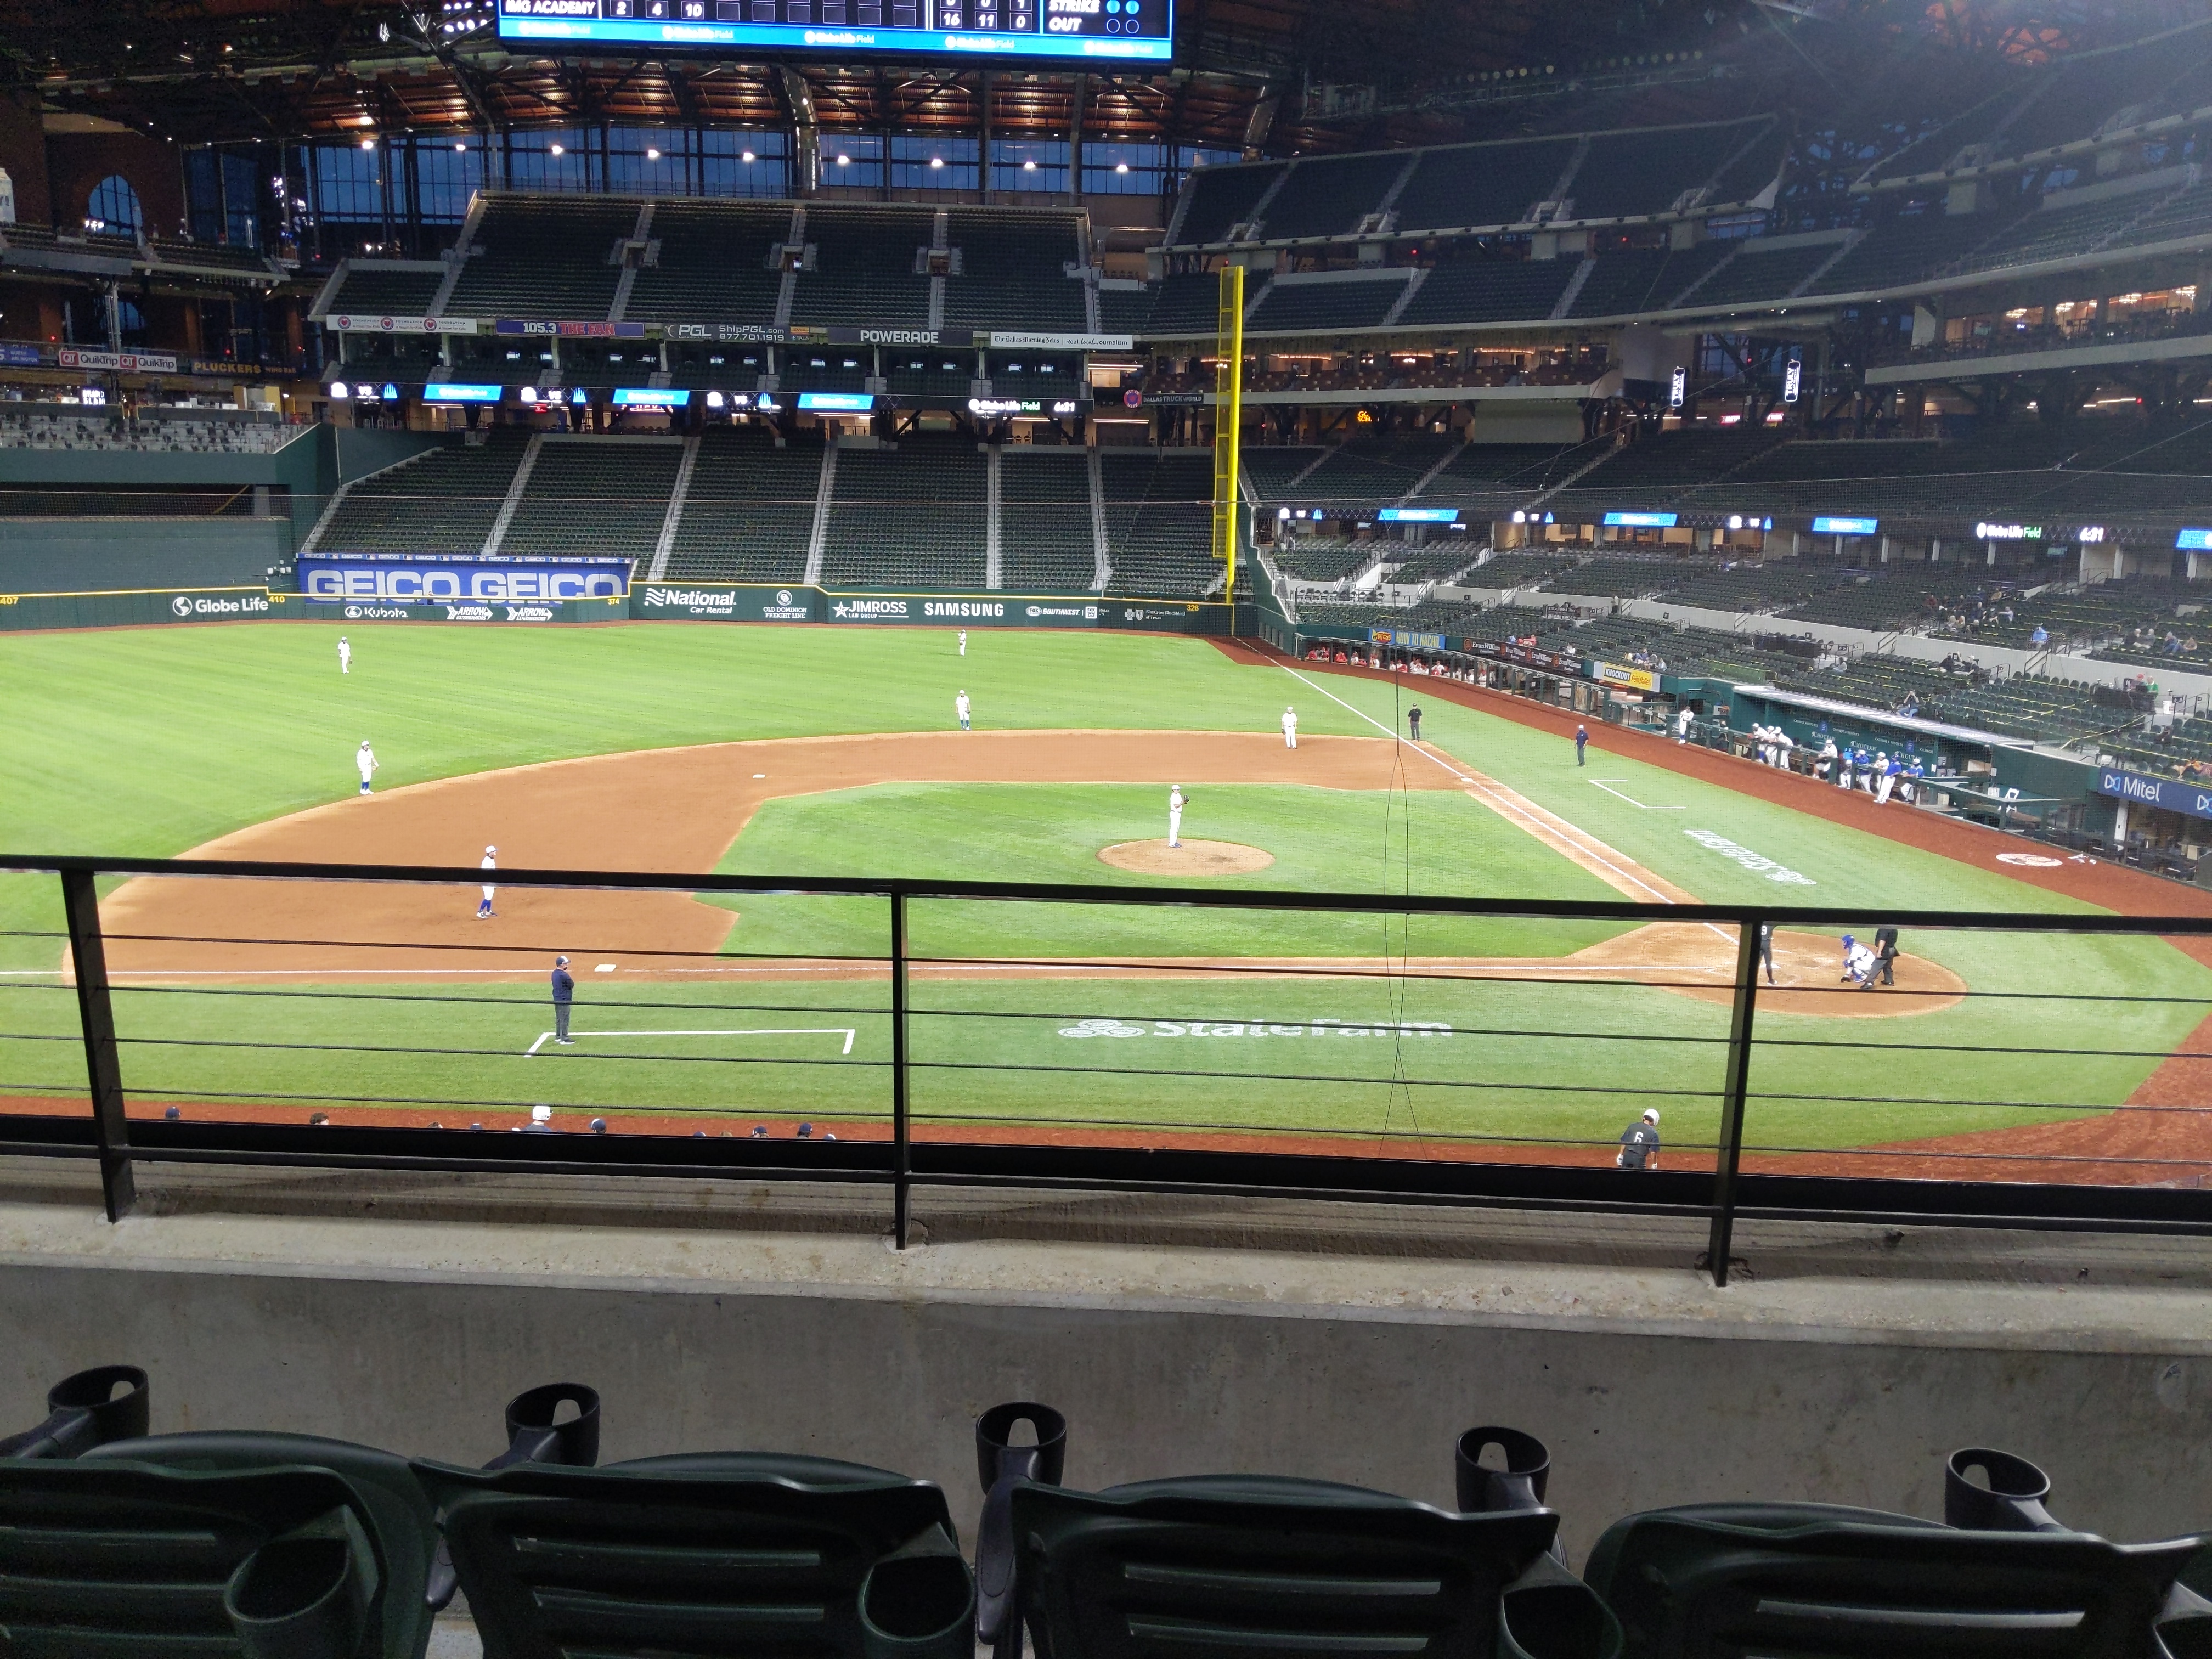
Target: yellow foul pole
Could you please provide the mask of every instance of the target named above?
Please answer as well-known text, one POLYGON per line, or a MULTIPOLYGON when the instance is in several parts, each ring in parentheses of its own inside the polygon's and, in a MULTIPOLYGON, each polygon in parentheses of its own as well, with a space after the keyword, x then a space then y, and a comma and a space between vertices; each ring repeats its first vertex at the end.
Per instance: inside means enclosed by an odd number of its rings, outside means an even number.
POLYGON ((1229 263, 1220 270, 1216 349, 1218 358, 1214 417, 1212 533, 1212 556, 1224 562, 1226 573, 1224 596, 1231 607, 1231 629, 1233 634, 1237 515, 1242 501, 1239 485, 1244 288, 1244 267, 1229 263))

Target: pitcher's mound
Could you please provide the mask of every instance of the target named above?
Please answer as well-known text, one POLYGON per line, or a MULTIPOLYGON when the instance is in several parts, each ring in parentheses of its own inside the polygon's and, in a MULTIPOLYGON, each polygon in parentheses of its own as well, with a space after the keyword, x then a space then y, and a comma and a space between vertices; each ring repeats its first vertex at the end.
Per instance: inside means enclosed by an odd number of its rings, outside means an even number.
POLYGON ((1112 866, 1139 873, 1191 877, 1215 877, 1246 873, 1263 869, 1274 863, 1274 855, 1262 849, 1243 844, 1188 839, 1172 848, 1164 838, 1111 845, 1100 851, 1099 859, 1112 866))

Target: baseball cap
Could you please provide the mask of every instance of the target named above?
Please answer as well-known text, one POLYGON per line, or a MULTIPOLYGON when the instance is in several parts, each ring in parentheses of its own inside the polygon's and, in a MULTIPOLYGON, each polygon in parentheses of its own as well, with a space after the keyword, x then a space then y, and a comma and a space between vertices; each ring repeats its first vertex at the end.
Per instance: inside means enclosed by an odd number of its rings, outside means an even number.
POLYGON ((487 854, 494 854, 497 852, 495 846, 487 845, 485 851, 487 854))
POLYGON ((567 966, 569 963, 570 958, 566 955, 557 955, 556 963, 556 966, 567 966))
POLYGON ((1655 1108, 1648 1108, 1641 1114, 1644 1121, 1656 1125, 1659 1121, 1659 1111, 1655 1108))
POLYGON ((549 1104, 540 1104, 533 1105, 531 1115, 532 1121, 539 1123, 549 1122, 552 1115, 552 1110, 549 1104))

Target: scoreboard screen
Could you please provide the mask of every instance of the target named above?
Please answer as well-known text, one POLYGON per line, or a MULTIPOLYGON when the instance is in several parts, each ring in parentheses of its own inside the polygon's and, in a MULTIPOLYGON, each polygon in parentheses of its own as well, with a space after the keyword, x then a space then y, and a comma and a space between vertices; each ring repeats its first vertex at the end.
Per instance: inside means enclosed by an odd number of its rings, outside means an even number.
POLYGON ((708 48, 751 47, 800 53, 844 52, 1095 60, 1167 64, 1173 58, 1173 0, 498 0, 498 32, 502 40, 542 46, 556 43, 708 48))

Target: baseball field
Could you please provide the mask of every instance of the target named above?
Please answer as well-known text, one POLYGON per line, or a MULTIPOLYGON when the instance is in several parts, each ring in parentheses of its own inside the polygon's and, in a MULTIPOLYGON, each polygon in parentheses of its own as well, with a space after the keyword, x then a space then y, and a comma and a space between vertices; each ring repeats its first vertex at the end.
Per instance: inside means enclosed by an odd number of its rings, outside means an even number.
MULTIPOLYGON (((1599 729, 1584 766, 1549 711, 1439 684, 1317 670, 1198 640, 1088 632, 947 630, 632 624, 568 629, 355 629, 351 672, 338 672, 336 626, 294 623, 0 636, 0 848, 10 852, 475 866, 490 845, 501 867, 1219 887, 1643 902, 1650 923, 935 901, 911 907, 916 1133, 949 1139, 1341 1149, 1405 1156, 1608 1163, 1622 1126, 1656 1108, 1670 1168, 1711 1163, 1735 943, 1726 930, 1664 919, 1681 902, 1801 903, 1863 911, 1869 934, 1888 908, 2198 914, 2195 894, 2127 871, 2005 861, 2022 843, 1711 755, 1599 729), (360 797, 353 759, 365 739, 380 763, 373 795, 360 797), (1170 786, 1188 793, 1181 848, 1165 846, 1170 786), (975 729, 956 730, 954 696, 966 691, 975 729), (1419 702, 1423 743, 1401 742, 1419 702)), ((139 878, 103 890, 125 1080, 134 1115, 514 1127, 542 1102, 565 1131, 602 1119, 614 1133, 884 1135, 889 1107, 888 907, 878 898, 502 888, 481 921, 477 887, 139 878), (573 957, 575 1042, 556 1043, 545 981, 556 952, 573 957)), ((1960 930, 1905 936, 1895 988, 1841 987, 1836 937, 1785 929, 1759 1016, 1747 1137, 1766 1168, 2099 1181, 2195 1180, 2212 1165, 2192 1036, 2212 1008, 2212 969, 2168 941, 1960 930)), ((85 1110, 76 1007, 53 877, 0 876, 0 1101, 15 1111, 85 1110)))

